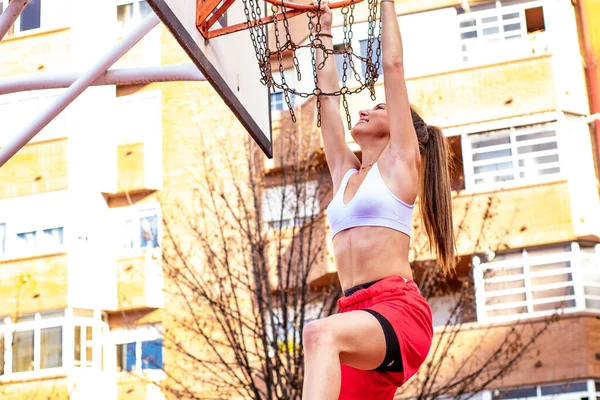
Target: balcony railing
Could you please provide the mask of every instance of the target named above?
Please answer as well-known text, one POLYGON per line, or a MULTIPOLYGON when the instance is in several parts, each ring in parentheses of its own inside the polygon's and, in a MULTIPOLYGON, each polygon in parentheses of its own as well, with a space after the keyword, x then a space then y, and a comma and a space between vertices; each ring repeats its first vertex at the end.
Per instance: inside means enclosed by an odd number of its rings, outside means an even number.
POLYGON ((118 309, 122 311, 147 308, 158 308, 164 306, 164 292, 163 294, 164 283, 162 267, 160 261, 160 248, 147 249, 141 250, 137 256, 122 257, 118 261, 118 309))
POLYGON ((588 311, 600 313, 600 246, 594 247, 573 243, 563 247, 554 247, 508 253, 497 256, 494 261, 482 263, 479 256, 474 257, 474 276, 476 292, 478 321, 482 323, 503 321, 579 311, 588 311))

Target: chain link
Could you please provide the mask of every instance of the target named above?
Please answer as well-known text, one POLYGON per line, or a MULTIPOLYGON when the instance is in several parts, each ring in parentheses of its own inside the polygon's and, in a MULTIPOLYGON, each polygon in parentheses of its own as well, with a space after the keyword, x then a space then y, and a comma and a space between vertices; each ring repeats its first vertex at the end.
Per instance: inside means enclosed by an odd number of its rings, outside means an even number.
MULTIPOLYGON (((378 0, 368 0, 368 25, 365 57, 355 53, 352 44, 354 37, 352 29, 355 19, 354 14, 355 6, 354 2, 340 10, 343 16, 343 35, 341 48, 326 48, 319 35, 322 29, 321 20, 321 10, 307 12, 308 20, 309 36, 307 44, 295 44, 291 36, 287 14, 288 10, 284 6, 274 5, 270 8, 274 16, 281 11, 282 16, 281 23, 275 18, 273 22, 274 27, 275 49, 271 50, 267 44, 265 23, 261 22, 261 6, 258 0, 243 0, 245 16, 261 74, 261 83, 268 87, 270 91, 278 90, 282 91, 293 122, 297 122, 290 94, 305 99, 316 96, 317 126, 321 127, 321 96, 341 96, 349 130, 352 126, 347 97, 361 92, 367 87, 371 97, 375 101, 375 84, 379 77, 379 70, 381 63, 381 16, 378 5, 378 0), (303 49, 308 49, 311 55, 314 89, 308 92, 302 92, 290 86, 286 81, 284 65, 284 53, 291 52, 293 65, 299 82, 303 78, 297 53, 303 49), (340 89, 333 92, 323 92, 319 85, 318 72, 330 58, 334 60, 336 55, 342 56, 342 72, 340 89), (275 58, 279 64, 279 79, 274 79, 271 63, 275 58), (348 85, 348 70, 350 70, 356 84, 351 89, 348 85), (317 66, 316 59, 316 51, 323 51, 323 61, 317 66), (364 77, 360 74, 356 67, 357 63, 363 65, 364 77), (283 25, 283 36, 279 33, 283 25), (373 48, 377 39, 377 49, 373 48), (285 37, 285 43, 280 39, 285 37)), ((321 0, 316 3, 320 9, 321 0)))

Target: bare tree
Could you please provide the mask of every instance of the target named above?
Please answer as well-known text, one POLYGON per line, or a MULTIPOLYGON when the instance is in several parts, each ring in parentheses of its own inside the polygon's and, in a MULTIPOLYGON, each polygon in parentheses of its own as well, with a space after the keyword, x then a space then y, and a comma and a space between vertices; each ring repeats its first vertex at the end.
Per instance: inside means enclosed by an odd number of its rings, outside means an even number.
POLYGON ((265 169, 264 156, 256 154, 255 147, 248 141, 241 147, 223 140, 212 142, 211 151, 203 154, 201 172, 194 176, 195 188, 194 193, 171 212, 164 214, 164 268, 167 284, 167 310, 164 345, 166 351, 174 356, 164 362, 168 380, 163 390, 178 398, 221 398, 300 399, 303 373, 302 328, 310 320, 324 317, 335 312, 340 290, 334 274, 326 268, 329 264, 323 204, 331 192, 330 178, 322 157, 297 129, 278 136, 277 141, 285 140, 286 153, 279 153, 271 169, 265 169))

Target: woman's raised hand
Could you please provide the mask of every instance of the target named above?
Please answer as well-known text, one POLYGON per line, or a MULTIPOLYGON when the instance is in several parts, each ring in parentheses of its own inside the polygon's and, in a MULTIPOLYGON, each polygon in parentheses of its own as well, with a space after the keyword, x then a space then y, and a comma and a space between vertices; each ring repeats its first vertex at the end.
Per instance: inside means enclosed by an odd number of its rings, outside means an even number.
POLYGON ((322 1, 313 0, 313 5, 316 7, 320 7, 320 11, 313 11, 314 16, 312 17, 313 29, 315 34, 317 33, 316 30, 317 22, 319 22, 321 26, 320 33, 331 34, 332 20, 332 12, 329 6, 329 0, 320 0, 322 1))

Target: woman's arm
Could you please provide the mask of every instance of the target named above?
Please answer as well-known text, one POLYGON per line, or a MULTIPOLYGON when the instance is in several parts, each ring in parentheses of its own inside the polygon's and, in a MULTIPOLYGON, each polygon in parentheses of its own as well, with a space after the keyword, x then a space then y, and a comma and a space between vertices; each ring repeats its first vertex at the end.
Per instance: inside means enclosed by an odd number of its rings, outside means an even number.
MULTIPOLYGON (((346 170, 359 164, 358 160, 346 144, 343 122, 340 113, 340 96, 320 96, 321 108, 321 129, 326 157, 335 188, 341 181, 346 170)), ((322 92, 331 93, 340 90, 334 55, 330 55, 321 69, 317 68, 317 75, 318 85, 322 92)), ((321 31, 318 37, 326 49, 331 49, 333 45, 331 34, 332 14, 325 0, 321 4, 322 13, 320 17, 321 31)), ((316 66, 322 65, 324 59, 324 52, 320 49, 316 49, 316 66)), ((316 25, 316 16, 313 23, 316 25)))
POLYGON ((382 63, 384 74, 384 85, 390 130, 390 149, 394 158, 412 162, 420 159, 418 142, 412 120, 407 90, 404 75, 403 52, 402 40, 397 16, 395 10, 395 2, 388 0, 381 0, 382 22, 382 63))

